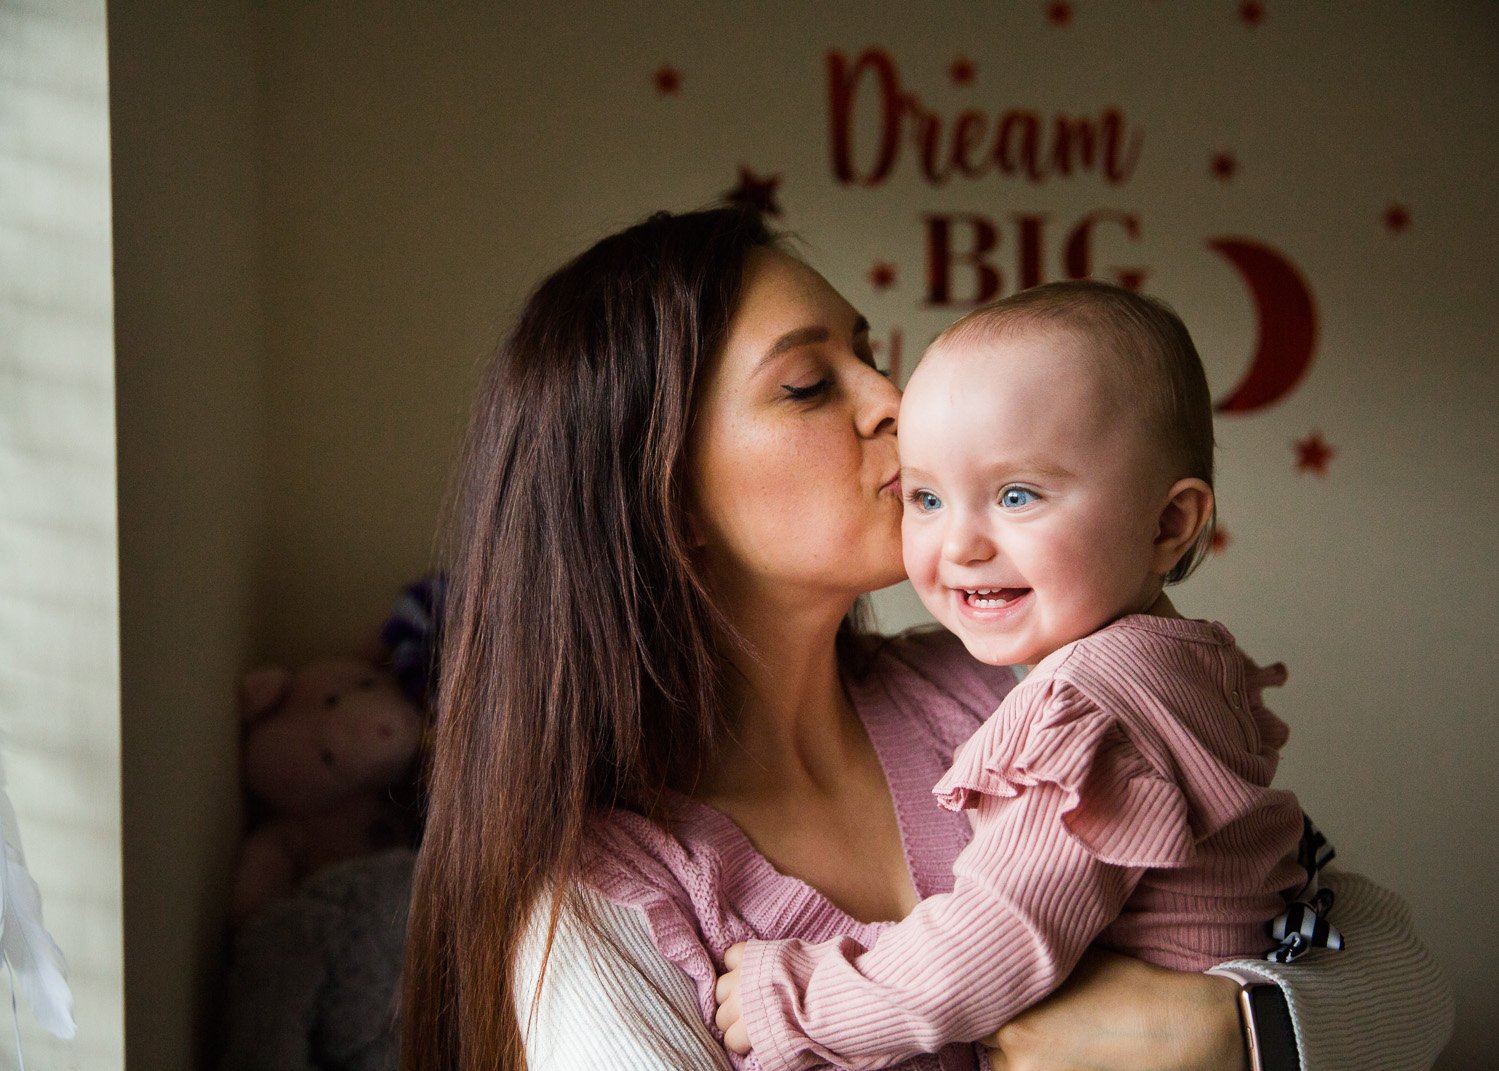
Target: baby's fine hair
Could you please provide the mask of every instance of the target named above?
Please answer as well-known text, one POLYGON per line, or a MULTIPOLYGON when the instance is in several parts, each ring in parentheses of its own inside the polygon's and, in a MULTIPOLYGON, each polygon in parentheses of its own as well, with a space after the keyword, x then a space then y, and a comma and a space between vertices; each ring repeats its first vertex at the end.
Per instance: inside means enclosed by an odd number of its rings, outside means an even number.
MULTIPOLYGON (((1213 487, 1215 443, 1212 420, 1212 404, 1201 360, 1184 322, 1166 303, 1108 283, 1080 279, 1041 285, 974 309, 943 331, 933 343, 933 349, 956 343, 971 343, 1030 328, 1064 328, 1092 338, 1106 348, 1100 357, 1115 362, 1125 397, 1142 406, 1154 435, 1183 476, 1196 477, 1213 487)), ((1167 585, 1182 581, 1194 571, 1210 549, 1216 517, 1212 517, 1197 540, 1165 578, 1167 585)))

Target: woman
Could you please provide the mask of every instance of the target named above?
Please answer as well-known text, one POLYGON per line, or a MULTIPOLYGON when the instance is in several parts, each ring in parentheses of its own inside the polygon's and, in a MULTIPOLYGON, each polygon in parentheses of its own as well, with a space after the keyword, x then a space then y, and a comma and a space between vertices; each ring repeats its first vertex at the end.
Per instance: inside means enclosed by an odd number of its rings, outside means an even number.
MULTIPOLYGON (((874 365, 866 323, 820 276, 779 249, 758 218, 730 209, 653 219, 603 241, 545 281, 528 303, 482 388, 466 451, 429 818, 411 914, 403 1012, 405 1064, 411 1068, 728 1067, 711 1030, 713 971, 727 945, 748 936, 870 939, 881 920, 901 919, 921 897, 943 888, 967 827, 934 808, 927 793, 949 756, 1014 682, 1007 672, 977 666, 942 636, 877 645, 861 640, 847 621, 859 595, 901 579, 895 422, 899 394, 874 365)), ((996 1064, 1014 1067, 1241 1067, 1245 1060, 1232 981, 1166 972, 1098 952, 1059 994, 999 1032, 996 1064)), ((1387 995, 1356 1018, 1313 982, 1288 987, 1304 1040, 1329 1052, 1370 1023, 1404 1022, 1406 1040, 1379 1049, 1381 1067, 1419 1065, 1445 1037, 1445 990, 1380 891, 1345 890, 1339 922, 1356 950, 1364 915, 1375 921, 1363 952, 1327 969, 1344 996, 1364 986, 1387 995)), ((976 1067, 971 1047, 949 1047, 941 1067, 976 1067)))

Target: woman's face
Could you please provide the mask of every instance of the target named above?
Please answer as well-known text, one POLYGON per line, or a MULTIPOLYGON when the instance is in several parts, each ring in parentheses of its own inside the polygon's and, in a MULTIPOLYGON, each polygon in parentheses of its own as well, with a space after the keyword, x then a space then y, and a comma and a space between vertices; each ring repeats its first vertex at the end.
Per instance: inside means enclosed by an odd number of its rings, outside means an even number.
POLYGON ((874 365, 867 323, 820 275, 790 255, 759 248, 749 255, 739 306, 730 321, 722 350, 713 359, 700 393, 691 446, 692 532, 706 554, 711 578, 724 595, 740 593, 798 602, 831 595, 847 598, 903 579, 900 548, 901 504, 896 439, 899 392, 874 365))

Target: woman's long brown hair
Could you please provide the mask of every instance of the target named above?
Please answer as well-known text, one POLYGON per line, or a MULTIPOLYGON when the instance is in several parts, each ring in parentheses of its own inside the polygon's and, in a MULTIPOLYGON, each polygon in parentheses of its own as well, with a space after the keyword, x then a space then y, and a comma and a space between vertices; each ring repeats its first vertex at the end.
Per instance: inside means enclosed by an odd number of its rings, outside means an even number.
POLYGON ((686 531, 685 455, 697 385, 737 303, 747 253, 773 241, 757 215, 732 208, 654 217, 598 243, 539 285, 489 368, 473 414, 460 472, 428 817, 411 903, 401 1015, 403 1066, 411 1070, 525 1067, 514 980, 518 944, 543 892, 552 895, 551 917, 578 872, 582 840, 590 812, 616 806, 653 814, 665 786, 690 787, 723 730, 720 663, 713 646, 721 627, 692 563, 686 531))

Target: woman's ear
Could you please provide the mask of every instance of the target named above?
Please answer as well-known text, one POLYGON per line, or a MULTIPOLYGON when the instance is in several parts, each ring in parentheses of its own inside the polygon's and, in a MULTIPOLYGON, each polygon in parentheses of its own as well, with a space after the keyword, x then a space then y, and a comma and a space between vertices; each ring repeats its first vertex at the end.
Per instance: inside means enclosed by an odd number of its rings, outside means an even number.
POLYGON ((1215 498, 1212 489, 1200 478, 1191 477, 1179 480, 1170 488, 1167 501, 1159 516, 1154 547, 1153 571, 1162 576, 1169 574, 1176 564, 1194 545, 1213 515, 1215 498))

